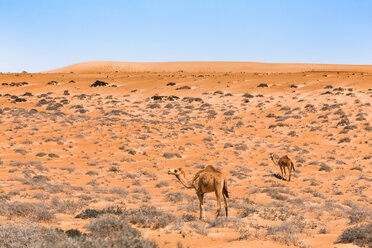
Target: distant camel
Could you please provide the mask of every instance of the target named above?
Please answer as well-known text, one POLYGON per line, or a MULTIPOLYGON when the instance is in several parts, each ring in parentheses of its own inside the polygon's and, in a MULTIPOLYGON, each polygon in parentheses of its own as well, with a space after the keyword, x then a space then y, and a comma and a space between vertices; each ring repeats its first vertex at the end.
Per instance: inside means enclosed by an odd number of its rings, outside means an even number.
POLYGON ((290 181, 291 177, 291 174, 292 168, 294 172, 295 170, 294 165, 290 158, 287 155, 283 156, 278 160, 277 160, 274 155, 276 154, 271 154, 271 158, 274 163, 274 164, 279 165, 281 171, 281 175, 284 180, 283 171, 284 169, 284 173, 286 176, 286 169, 285 169, 287 166, 289 173, 289 177, 288 181, 290 181))
POLYGON ((220 214, 221 206, 221 196, 223 196, 225 206, 226 216, 228 216, 228 207, 227 198, 229 198, 227 187, 227 181, 225 176, 222 172, 217 170, 213 166, 209 165, 207 167, 197 172, 192 180, 188 181, 185 176, 185 172, 181 168, 177 169, 170 169, 168 172, 169 175, 175 175, 178 180, 188 189, 195 189, 197 195, 200 203, 200 219, 205 219, 204 200, 204 193, 215 192, 217 200, 217 218, 220 214))

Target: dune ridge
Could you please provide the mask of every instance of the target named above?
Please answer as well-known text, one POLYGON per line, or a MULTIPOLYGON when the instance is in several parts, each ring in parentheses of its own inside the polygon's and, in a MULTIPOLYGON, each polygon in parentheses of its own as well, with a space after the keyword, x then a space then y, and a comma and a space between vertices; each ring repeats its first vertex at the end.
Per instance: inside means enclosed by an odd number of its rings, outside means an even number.
POLYGON ((330 64, 316 64, 294 63, 271 63, 249 62, 168 62, 126 62, 104 61, 91 61, 74 64, 61 68, 40 72, 43 73, 94 73, 99 72, 106 73, 118 71, 119 72, 141 72, 145 71, 168 72, 175 72, 179 71, 192 72, 243 72, 252 73, 256 72, 277 73, 292 73, 308 71, 347 71, 370 72, 372 71, 372 65, 352 65, 330 64))

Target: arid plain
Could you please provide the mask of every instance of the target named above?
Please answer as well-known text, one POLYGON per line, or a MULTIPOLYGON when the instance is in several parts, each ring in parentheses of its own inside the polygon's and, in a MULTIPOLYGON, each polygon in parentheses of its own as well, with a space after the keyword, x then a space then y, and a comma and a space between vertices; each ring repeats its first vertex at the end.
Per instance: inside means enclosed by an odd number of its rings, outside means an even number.
MULTIPOLYGON (((355 227, 369 227, 372 231, 372 161, 372 66, 203 62, 147 63, 89 62, 41 73, 0 73, 0 205, 0 237, 5 238, 8 230, 37 230, 45 226, 62 247, 79 247, 78 239, 92 238, 109 239, 102 232, 116 231, 114 223, 127 223, 141 232, 140 239, 156 241, 145 247, 332 247, 352 247, 358 245, 372 245, 356 239, 348 240, 342 235, 345 230, 355 227), (207 165, 212 165, 225 173, 228 179, 230 216, 215 219, 216 203, 214 192, 206 195, 206 221, 200 221, 198 200, 194 191, 183 187, 174 176, 166 174, 170 168, 181 168, 186 171, 188 179, 207 165), (290 182, 281 179, 279 167, 274 165, 270 158, 271 153, 290 156, 296 167, 290 182), (97 80, 108 84, 103 86, 91 87, 97 80), (68 231, 66 238, 61 230, 68 231)), ((15 247, 23 242, 19 239, 13 243, 15 247)))

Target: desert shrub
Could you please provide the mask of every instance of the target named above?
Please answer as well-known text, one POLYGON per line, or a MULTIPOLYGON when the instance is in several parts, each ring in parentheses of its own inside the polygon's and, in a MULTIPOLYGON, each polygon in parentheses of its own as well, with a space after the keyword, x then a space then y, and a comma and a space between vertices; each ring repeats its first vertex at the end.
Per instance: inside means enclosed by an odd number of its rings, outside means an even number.
POLYGON ((51 203, 51 207, 58 213, 67 213, 72 214, 76 212, 77 210, 82 208, 85 204, 83 201, 74 201, 69 199, 65 199, 61 200, 56 196, 52 198, 51 203))
POLYGON ((254 98, 254 96, 248 93, 245 93, 243 96, 243 97, 248 98, 254 98))
POLYGON ((261 88, 268 87, 268 85, 264 83, 260 83, 257 87, 263 87, 261 88))
POLYGON ((111 214, 107 214, 99 216, 95 219, 90 220, 86 227, 90 231, 92 236, 103 238, 108 236, 112 233, 130 227, 128 223, 125 218, 116 216, 111 214))
POLYGON ((178 158, 182 158, 182 156, 180 154, 176 153, 169 153, 167 152, 163 154, 163 157, 169 159, 176 157, 178 158))
POLYGON ((158 247, 155 242, 143 239, 141 233, 136 229, 131 227, 125 219, 114 215, 103 215, 96 219, 90 221, 90 223, 86 226, 90 234, 82 234, 79 230, 73 229, 68 230, 65 232, 60 229, 54 229, 42 227, 32 224, 23 224, 19 225, 13 224, 8 224, 0 225, 0 247, 10 248, 39 247, 67 247, 80 248, 84 247, 97 248, 120 248, 124 247, 145 248, 154 248, 158 247))
POLYGON ((338 141, 339 145, 341 143, 347 143, 351 142, 351 139, 347 137, 343 138, 338 141))
POLYGON ((196 231, 198 233, 206 236, 207 234, 208 236, 208 231, 205 223, 202 222, 198 220, 193 222, 190 225, 190 227, 196 231))
POLYGON ((109 208, 99 210, 93 209, 88 208, 79 214, 74 217, 83 219, 94 218, 98 217, 99 215, 108 214, 117 215, 121 215, 123 214, 123 210, 119 207, 107 207, 109 208))
POLYGON ((331 172, 332 170, 332 168, 324 163, 321 163, 321 168, 320 166, 319 171, 331 172))
POLYGON ((242 143, 238 144, 235 145, 235 150, 244 151, 248 150, 248 148, 246 144, 242 143))
POLYGON ((226 116, 230 116, 234 115, 235 111, 231 110, 224 112, 223 116, 224 115, 226 116))
POLYGON ((103 86, 107 86, 109 84, 103 81, 96 80, 93 84, 90 85, 90 87, 95 87, 99 86, 99 87, 103 86))
POLYGON ((372 209, 364 206, 361 206, 350 201, 347 200, 343 203, 350 207, 350 210, 347 211, 348 217, 350 222, 348 223, 350 224, 354 224, 359 223, 365 221, 371 221, 372 223, 372 209))
POLYGON ((176 90, 190 90, 191 88, 192 87, 186 85, 181 87, 176 88, 176 90))
POLYGON ((163 228, 173 222, 177 219, 174 215, 160 211, 156 207, 150 206, 141 206, 140 208, 128 210, 124 214, 128 219, 129 222, 136 225, 140 226, 140 227, 156 229, 163 228))
POLYGON ((25 155, 29 153, 25 150, 23 149, 14 149, 15 154, 16 153, 20 153, 18 154, 25 155))
POLYGON ((149 103, 148 108, 154 109, 155 108, 161 108, 160 104, 154 103, 155 104, 150 104, 149 103))
POLYGON ((127 195, 130 193, 127 190, 121 187, 114 187, 110 189, 109 188, 109 192, 115 194, 117 194, 123 196, 127 195))
POLYGON ((83 235, 78 229, 70 229, 66 231, 65 234, 69 237, 76 238, 74 237, 79 237, 83 235))
POLYGON ((267 235, 272 236, 273 240, 290 245, 300 246, 303 242, 298 238, 297 234, 303 231, 303 226, 299 223, 289 222, 285 222, 281 224, 276 226, 270 226, 267 230, 267 235))
POLYGON ((185 198, 189 200, 191 200, 191 197, 188 195, 182 192, 171 192, 167 194, 165 198, 166 198, 167 201, 178 203, 176 202, 182 202, 185 198))
POLYGON ((243 218, 247 217, 259 211, 257 211, 257 210, 251 207, 244 207, 240 210, 239 215, 242 219, 243 218))
POLYGON ((186 214, 182 215, 182 220, 186 222, 189 222, 197 220, 195 219, 197 218, 193 215, 189 214, 186 214))
POLYGON ((28 218, 34 221, 41 222, 48 222, 54 219, 55 218, 54 214, 50 212, 47 206, 41 203, 25 202, 13 201, 15 202, 11 202, 4 204, 0 210, 0 214, 6 216, 10 218, 15 217, 19 217, 28 218))
POLYGON ((294 212, 290 211, 286 208, 272 209, 274 208, 264 208, 263 211, 260 211, 259 214, 260 217, 267 220, 273 220, 271 221, 278 220, 284 221, 286 220, 292 216, 296 216, 297 214, 294 212))
POLYGON ((288 133, 288 137, 289 136, 293 137, 297 135, 295 131, 291 131, 288 133))
POLYGON ((42 227, 32 224, 4 224, 0 226, 0 241, 1 239, 0 247, 10 248, 16 248, 39 247, 53 247, 52 243, 57 243, 65 239, 65 235, 61 232, 55 230, 42 227))
POLYGON ((225 149, 231 147, 235 146, 234 145, 230 143, 225 143, 224 146, 225 149))
POLYGON ((162 181, 158 183, 155 185, 155 187, 160 188, 161 187, 165 187, 169 186, 169 183, 165 181, 162 181))
POLYGON ((94 171, 89 171, 84 174, 88 175, 92 175, 90 176, 98 175, 98 173, 94 171))
POLYGON ((51 158, 59 158, 59 155, 58 155, 54 153, 50 153, 47 155, 51 158))
POLYGON ((359 246, 365 246, 372 247, 372 224, 366 224, 368 225, 364 225, 352 227, 345 229, 341 235, 340 235, 335 243, 353 243, 359 246))
POLYGON ((83 243, 85 247, 91 247, 118 248, 124 247, 143 248, 157 248, 158 246, 155 242, 143 239, 142 235, 137 229, 133 228, 129 225, 125 219, 118 217, 109 215, 105 215, 91 221, 87 226, 87 227, 91 234, 83 243))
POLYGON ((242 231, 245 229, 246 225, 245 221, 239 218, 233 217, 219 217, 210 222, 210 227, 230 228, 231 228, 238 231, 242 231))

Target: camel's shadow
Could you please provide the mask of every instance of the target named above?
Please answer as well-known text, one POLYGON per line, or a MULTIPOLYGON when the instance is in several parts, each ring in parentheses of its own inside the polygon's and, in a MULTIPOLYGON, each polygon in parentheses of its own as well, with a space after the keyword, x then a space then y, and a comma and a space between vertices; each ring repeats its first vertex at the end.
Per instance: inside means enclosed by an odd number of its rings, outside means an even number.
POLYGON ((280 175, 281 174, 276 173, 272 173, 272 177, 273 176, 278 179, 283 180, 287 180, 280 175))

